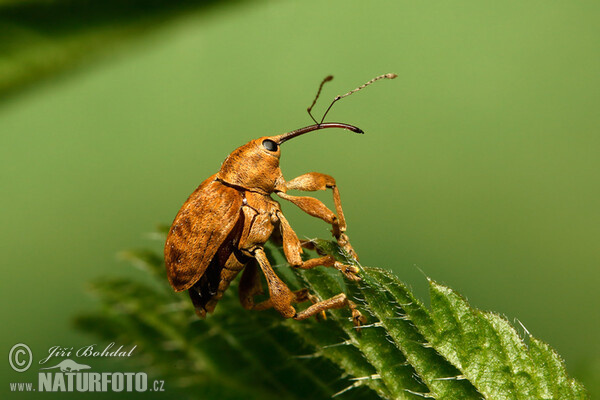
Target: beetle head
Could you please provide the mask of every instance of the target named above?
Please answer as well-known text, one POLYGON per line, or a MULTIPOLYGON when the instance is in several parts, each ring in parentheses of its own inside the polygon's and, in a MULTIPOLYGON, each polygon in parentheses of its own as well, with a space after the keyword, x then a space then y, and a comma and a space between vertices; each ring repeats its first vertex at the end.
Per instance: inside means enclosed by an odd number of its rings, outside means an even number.
POLYGON ((268 194, 278 191, 285 191, 282 173, 279 167, 280 145, 290 139, 312 131, 328 128, 343 128, 358 133, 364 132, 355 126, 339 123, 322 123, 305 127, 282 135, 262 137, 251 141, 233 151, 224 161, 218 174, 218 178, 224 182, 250 190, 268 194))
POLYGON ((364 133, 361 129, 351 125, 340 123, 324 123, 325 118, 332 107, 339 100, 359 91, 381 79, 394 79, 398 75, 389 73, 374 78, 353 90, 342 95, 336 96, 327 109, 319 122, 312 116, 311 111, 317 100, 325 83, 332 80, 333 76, 328 76, 321 82, 316 96, 311 105, 307 110, 311 118, 315 121, 315 125, 305 127, 281 135, 258 138, 233 151, 223 163, 217 176, 221 181, 250 190, 268 194, 278 191, 285 191, 285 182, 279 167, 280 145, 290 139, 312 131, 328 128, 341 128, 350 130, 357 133, 364 133))

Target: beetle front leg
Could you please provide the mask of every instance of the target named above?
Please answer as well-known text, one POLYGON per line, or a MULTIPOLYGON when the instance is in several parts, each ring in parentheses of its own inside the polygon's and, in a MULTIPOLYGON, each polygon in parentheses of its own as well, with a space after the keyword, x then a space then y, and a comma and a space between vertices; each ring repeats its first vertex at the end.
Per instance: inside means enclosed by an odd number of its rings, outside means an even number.
POLYGON ((311 172, 297 177, 285 183, 286 190, 316 191, 321 190, 332 189, 334 204, 336 211, 335 215, 319 200, 309 197, 291 196, 281 192, 276 192, 279 196, 295 204, 304 211, 331 224, 333 229, 332 233, 340 246, 350 254, 353 258, 358 259, 358 257, 351 245, 348 237, 345 233, 347 227, 341 203, 339 191, 334 178, 325 174, 315 172, 311 172))
POLYGON ((289 190, 314 191, 332 189, 334 202, 335 205, 339 228, 340 232, 344 232, 346 229, 346 223, 341 204, 340 194, 334 178, 325 174, 315 172, 311 172, 297 177, 287 182, 285 186, 289 190))

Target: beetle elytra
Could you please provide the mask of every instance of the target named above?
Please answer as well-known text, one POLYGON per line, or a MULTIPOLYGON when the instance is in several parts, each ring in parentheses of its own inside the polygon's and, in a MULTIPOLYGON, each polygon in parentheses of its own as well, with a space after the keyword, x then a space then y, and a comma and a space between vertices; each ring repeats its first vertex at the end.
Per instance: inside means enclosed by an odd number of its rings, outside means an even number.
POLYGON ((232 280, 243 270, 239 286, 239 295, 242 306, 247 309, 260 310, 273 308, 286 318, 301 320, 324 313, 328 309, 348 307, 351 311, 353 323, 358 327, 365 319, 352 301, 343 293, 321 301, 304 289, 293 291, 275 274, 266 256, 263 245, 270 239, 281 242, 287 260, 292 267, 306 269, 322 266, 337 268, 349 280, 360 280, 357 266, 342 264, 329 255, 305 260, 301 258, 303 247, 310 247, 309 242, 301 242, 282 213, 279 203, 271 198, 271 193, 291 202, 310 215, 321 219, 332 226, 332 232, 339 245, 352 256, 356 255, 345 232, 346 224, 335 179, 328 175, 312 171, 286 182, 279 167, 280 147, 286 141, 312 131, 330 128, 341 128, 362 134, 362 129, 343 123, 323 123, 325 117, 335 102, 383 78, 394 79, 396 74, 385 74, 377 77, 350 92, 335 98, 319 122, 312 116, 311 111, 325 82, 332 80, 331 75, 322 82, 316 97, 308 111, 315 124, 280 135, 260 137, 236 149, 226 158, 218 172, 207 179, 191 194, 176 216, 168 234, 164 252, 168 278, 175 291, 187 290, 197 313, 202 318, 213 311, 232 280), (311 197, 288 195, 289 190, 313 191, 332 189, 335 214, 319 200, 311 197), (263 293, 260 271, 265 275, 270 297, 266 300, 255 304, 254 297, 263 293), (308 301, 314 303, 298 313, 293 304, 308 301))

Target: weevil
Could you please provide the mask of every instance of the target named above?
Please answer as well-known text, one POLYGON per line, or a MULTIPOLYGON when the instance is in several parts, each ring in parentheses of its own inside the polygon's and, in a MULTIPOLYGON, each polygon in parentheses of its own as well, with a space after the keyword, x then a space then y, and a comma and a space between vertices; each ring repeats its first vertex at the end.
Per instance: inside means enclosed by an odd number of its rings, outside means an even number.
POLYGON ((346 233, 346 224, 335 179, 328 175, 316 172, 307 173, 289 181, 284 180, 279 164, 281 145, 291 139, 310 132, 330 128, 342 128, 358 133, 364 133, 359 127, 339 122, 324 122, 325 117, 335 102, 383 78, 394 79, 396 74, 384 74, 343 95, 336 96, 319 123, 312 115, 311 111, 325 83, 334 77, 329 76, 322 81, 314 101, 307 111, 316 124, 278 135, 260 137, 234 150, 223 162, 219 171, 204 181, 189 197, 176 216, 167 237, 164 253, 169 282, 176 292, 187 290, 198 316, 202 318, 213 311, 234 278, 243 270, 239 286, 239 299, 244 309, 261 310, 273 308, 285 318, 300 320, 324 314, 325 310, 348 307, 351 311, 353 323, 358 327, 366 320, 351 300, 343 292, 326 300, 319 300, 306 289, 293 291, 276 275, 265 254, 264 245, 270 238, 282 244, 285 256, 290 265, 295 268, 310 269, 317 266, 334 267, 350 280, 359 281, 357 266, 342 264, 329 254, 306 260, 302 259, 303 248, 310 248, 310 242, 299 240, 272 194, 292 203, 311 216, 319 218, 331 225, 333 235, 340 247, 353 257, 357 257, 346 233), (335 213, 315 197, 288 195, 289 190, 314 191, 332 190, 335 213), (254 297, 263 293, 260 270, 266 279, 270 297, 266 300, 256 303, 254 297), (313 303, 298 313, 293 304, 311 301, 313 303))

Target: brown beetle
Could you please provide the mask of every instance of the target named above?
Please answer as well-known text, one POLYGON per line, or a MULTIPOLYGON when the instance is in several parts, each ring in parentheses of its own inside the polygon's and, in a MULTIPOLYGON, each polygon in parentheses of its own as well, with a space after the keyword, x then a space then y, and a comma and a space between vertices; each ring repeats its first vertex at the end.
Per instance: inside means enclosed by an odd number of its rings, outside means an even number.
POLYGON ((342 128, 363 134, 360 128, 342 123, 323 123, 326 114, 335 102, 382 78, 395 78, 395 74, 386 74, 373 79, 355 90, 335 98, 319 123, 312 116, 311 111, 324 83, 333 78, 328 77, 322 82, 314 102, 307 110, 316 124, 283 134, 258 138, 234 150, 224 161, 219 172, 205 180, 191 195, 177 214, 167 237, 164 253, 169 282, 177 292, 187 290, 198 314, 202 318, 213 311, 232 280, 244 269, 239 286, 239 295, 242 306, 247 309, 262 310, 274 307, 283 317, 301 320, 323 313, 327 309, 347 307, 351 308, 354 325, 358 326, 366 320, 343 292, 321 302, 306 289, 291 291, 275 273, 267 259, 263 246, 271 237, 282 243, 286 259, 292 267, 308 269, 318 266, 335 267, 351 280, 360 280, 356 266, 342 264, 329 255, 302 261, 302 247, 310 247, 309 243, 300 241, 282 212, 279 203, 271 198, 272 193, 293 203, 308 214, 323 220, 332 226, 332 232, 339 245, 351 255, 357 257, 345 233, 346 227, 339 194, 334 177, 315 172, 305 174, 286 182, 279 167, 280 145, 293 138, 312 131, 329 128, 342 128), (317 191, 331 188, 336 212, 335 214, 316 198, 287 195, 287 190, 317 191), (254 296, 263 293, 259 268, 266 278, 271 297, 255 305, 254 296), (312 305, 298 313, 292 304, 311 300, 312 305))

